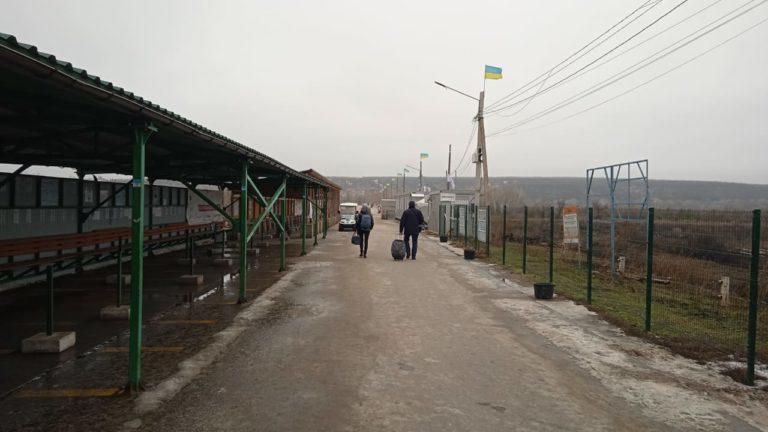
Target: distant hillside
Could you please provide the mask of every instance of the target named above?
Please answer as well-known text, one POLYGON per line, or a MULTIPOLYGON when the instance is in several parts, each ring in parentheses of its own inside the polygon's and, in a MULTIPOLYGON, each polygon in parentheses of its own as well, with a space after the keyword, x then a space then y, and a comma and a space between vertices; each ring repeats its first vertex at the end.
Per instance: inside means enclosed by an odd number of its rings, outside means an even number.
MULTIPOLYGON (((734 183, 703 181, 651 180, 650 189, 653 205, 660 208, 721 209, 741 209, 768 208, 768 185, 734 183)), ((495 190, 511 192, 521 197, 526 204, 533 205, 549 204, 559 201, 569 201, 582 204, 585 199, 585 179, 572 177, 492 177, 491 182, 495 190)), ((383 185, 395 182, 391 177, 329 177, 344 188, 344 198, 354 201, 374 201, 383 185)), ((445 179, 436 177, 424 177, 424 185, 434 190, 445 189, 445 179)), ((464 177, 456 180, 456 189, 472 189, 474 185, 474 178, 464 177)), ((608 195, 605 180, 594 177, 594 193, 608 195)), ((417 178, 406 178, 406 190, 417 190, 419 186, 417 178)))

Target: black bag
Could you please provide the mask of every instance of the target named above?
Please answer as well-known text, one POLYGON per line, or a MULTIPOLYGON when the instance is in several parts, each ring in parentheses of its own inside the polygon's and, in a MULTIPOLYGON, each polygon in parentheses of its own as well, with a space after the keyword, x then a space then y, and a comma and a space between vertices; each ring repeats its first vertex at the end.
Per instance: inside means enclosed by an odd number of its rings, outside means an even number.
POLYGON ((360 245, 361 243, 361 237, 356 233, 352 235, 351 241, 353 245, 360 245))
POLYGON ((400 239, 395 239, 392 243, 391 247, 391 251, 392 257, 396 260, 403 260, 406 254, 404 241, 400 239))

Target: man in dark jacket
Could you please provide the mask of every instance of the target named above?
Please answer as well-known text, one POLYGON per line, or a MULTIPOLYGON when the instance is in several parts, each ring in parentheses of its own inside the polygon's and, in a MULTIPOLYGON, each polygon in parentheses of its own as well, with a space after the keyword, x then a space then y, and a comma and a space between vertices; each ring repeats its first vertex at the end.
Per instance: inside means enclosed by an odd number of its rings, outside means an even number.
POLYGON ((416 259, 418 241, 418 237, 422 227, 424 224, 424 218, 422 212, 416 208, 414 201, 410 201, 408 205, 408 209, 404 211, 400 219, 400 233, 404 235, 404 240, 406 252, 406 258, 416 259), (409 243, 409 239, 412 239, 412 248, 409 243))

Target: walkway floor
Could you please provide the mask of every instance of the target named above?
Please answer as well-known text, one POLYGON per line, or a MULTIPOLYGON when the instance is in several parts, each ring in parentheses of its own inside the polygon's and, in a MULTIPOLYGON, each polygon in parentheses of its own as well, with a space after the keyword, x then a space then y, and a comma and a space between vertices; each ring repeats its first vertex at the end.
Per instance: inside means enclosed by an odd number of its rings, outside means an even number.
POLYGON ((162 385, 136 401, 136 410, 146 412, 124 426, 149 431, 392 431, 623 430, 767 430, 766 392, 747 388, 704 367, 624 334, 581 307, 564 300, 536 302, 528 289, 509 281, 489 264, 465 261, 433 239, 422 238, 417 261, 394 262, 389 255, 389 244, 396 235, 396 225, 380 220, 372 233, 368 259, 357 258, 357 249, 349 243, 350 233, 329 232, 328 240, 294 265, 281 282, 269 289, 261 303, 250 306, 251 325, 241 325, 235 339, 183 389, 162 385), (155 397, 164 388, 176 395, 158 407, 155 397))

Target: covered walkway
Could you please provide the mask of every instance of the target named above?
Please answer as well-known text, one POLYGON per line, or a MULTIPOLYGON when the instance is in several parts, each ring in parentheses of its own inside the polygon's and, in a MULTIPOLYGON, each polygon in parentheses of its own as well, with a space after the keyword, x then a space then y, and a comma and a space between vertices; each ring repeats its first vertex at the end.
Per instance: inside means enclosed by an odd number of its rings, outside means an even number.
MULTIPOLYGON (((0 163, 20 164, 16 171, 0 180, 0 188, 7 185, 10 192, 9 206, 14 207, 14 179, 32 165, 55 166, 75 168, 78 178, 78 234, 83 233, 83 223, 89 213, 83 207, 83 178, 89 174, 109 173, 129 175, 133 178, 127 186, 131 212, 131 234, 127 240, 130 251, 131 297, 130 301, 129 386, 132 390, 140 390, 142 380, 141 355, 144 293, 143 289, 145 242, 147 209, 145 193, 146 185, 157 179, 178 181, 224 216, 228 226, 238 240, 238 299, 242 304, 247 298, 248 242, 262 223, 269 218, 279 228, 280 236, 279 270, 286 270, 286 199, 294 198, 302 199, 301 252, 306 253, 308 207, 311 203, 314 210, 313 227, 315 245, 319 232, 324 238, 328 229, 328 193, 332 186, 315 176, 295 170, 248 146, 236 142, 52 55, 41 52, 34 46, 21 43, 12 35, 0 34, 0 149, 0 163), (198 185, 211 185, 232 190, 240 198, 234 215, 209 199, 197 189, 198 185), (261 211, 249 218, 247 201, 257 203, 261 211)), ((36 257, 50 251, 36 250, 28 251, 36 257)), ((82 247, 77 244, 75 253, 81 253, 82 247)), ((13 264, 11 256, 7 259, 5 264, 13 264)), ((49 278, 54 279, 53 266, 49 278)), ((53 336, 49 325, 48 336, 53 336)))

